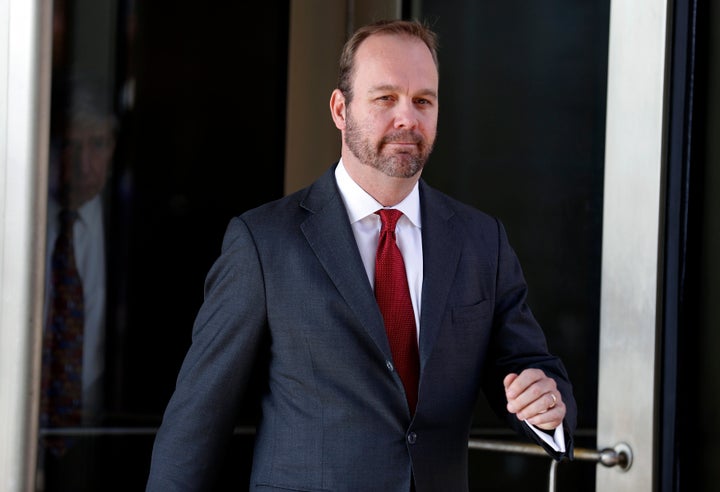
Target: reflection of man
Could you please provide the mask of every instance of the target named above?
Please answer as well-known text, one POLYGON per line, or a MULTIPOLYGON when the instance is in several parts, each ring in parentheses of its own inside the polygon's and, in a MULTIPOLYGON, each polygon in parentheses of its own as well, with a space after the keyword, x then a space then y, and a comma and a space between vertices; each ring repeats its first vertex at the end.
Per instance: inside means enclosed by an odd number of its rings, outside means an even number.
MULTIPOLYGON (((100 382, 104 369, 105 261, 105 246, 102 191, 108 179, 115 144, 114 133, 115 122, 110 112, 104 109, 104 103, 94 89, 80 82, 71 87, 61 87, 54 92, 51 139, 50 185, 48 206, 47 265, 52 266, 53 246, 60 230, 59 216, 64 209, 78 213, 73 228, 75 261, 82 283, 84 298, 84 319, 82 357, 82 424, 92 424, 97 415, 102 396, 100 382)), ((49 309, 53 293, 52 279, 48 268, 48 301, 46 305, 49 309)))
MULTIPOLYGON (((51 142, 47 220, 46 296, 41 399, 41 429, 53 432, 69 427, 99 425, 103 396, 102 380, 105 368, 105 328, 106 272, 104 216, 102 192, 109 177, 115 142, 115 120, 108 108, 110 102, 101 100, 98 90, 83 81, 59 79, 53 81, 51 125, 51 142)), ((49 452, 44 459, 48 485, 74 486, 82 482, 66 483, 62 476, 80 479, 84 472, 68 464, 73 454, 86 453, 91 446, 63 435, 47 437, 43 442, 49 452)))

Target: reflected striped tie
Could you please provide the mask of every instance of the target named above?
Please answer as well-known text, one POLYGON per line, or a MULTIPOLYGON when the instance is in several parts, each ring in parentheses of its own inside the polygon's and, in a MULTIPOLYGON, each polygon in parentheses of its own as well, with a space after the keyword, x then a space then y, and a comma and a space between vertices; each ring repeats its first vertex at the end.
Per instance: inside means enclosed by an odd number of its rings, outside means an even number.
POLYGON ((395 209, 382 209, 377 212, 381 217, 382 223, 376 258, 375 277, 375 295, 385 322, 386 331, 390 344, 394 363, 405 388, 406 396, 411 414, 414 414, 417 401, 419 373, 419 360, 415 319, 402 255, 396 243, 395 228, 398 220, 403 213, 395 209))
MULTIPOLYGON (((60 231, 51 257, 52 296, 50 302, 48 324, 45 330, 42 356, 43 360, 41 410, 41 426, 46 428, 73 427, 81 424, 82 416, 81 398, 82 394, 82 364, 84 309, 84 304, 82 283, 76 265, 73 242, 73 226, 78 216, 76 211, 63 210, 60 214, 60 231)), ((46 440, 46 444, 50 450, 56 454, 63 454, 71 442, 64 438, 51 437, 46 440)))

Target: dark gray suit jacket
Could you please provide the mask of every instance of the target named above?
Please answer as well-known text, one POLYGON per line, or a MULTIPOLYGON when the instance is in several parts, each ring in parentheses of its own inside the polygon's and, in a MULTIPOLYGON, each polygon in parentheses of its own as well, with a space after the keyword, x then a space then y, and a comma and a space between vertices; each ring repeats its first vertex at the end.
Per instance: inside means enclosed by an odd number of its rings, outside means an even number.
POLYGON ((193 338, 154 445, 147 491, 208 490, 242 408, 253 366, 268 341, 267 380, 262 398, 262 419, 258 423, 251 481, 251 490, 408 492, 413 474, 417 491, 467 491, 468 436, 474 407, 482 390, 495 411, 519 432, 542 444, 529 429, 506 412, 502 378, 508 373, 536 366, 555 378, 568 410, 564 424, 570 457, 577 413, 572 389, 562 362, 548 351, 543 333, 526 304, 526 284, 519 264, 500 222, 420 182, 424 276, 419 341, 421 368, 417 409, 412 419, 406 402, 402 383, 391 363, 391 354, 382 319, 371 288, 334 178, 334 165, 310 187, 245 213, 229 222, 221 254, 207 276, 204 301, 193 328, 193 338))

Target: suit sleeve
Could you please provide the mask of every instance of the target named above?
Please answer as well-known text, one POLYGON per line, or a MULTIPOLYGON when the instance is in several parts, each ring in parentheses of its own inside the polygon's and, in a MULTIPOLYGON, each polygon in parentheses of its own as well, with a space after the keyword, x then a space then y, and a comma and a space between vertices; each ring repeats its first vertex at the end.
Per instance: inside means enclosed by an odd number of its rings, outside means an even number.
POLYGON ((235 218, 230 223, 225 234, 221 254, 210 270, 206 279, 204 301, 198 313, 193 327, 192 342, 180 369, 175 390, 168 404, 155 440, 146 491, 198 491, 210 489, 232 435, 238 414, 243 410, 243 399, 254 365, 263 346, 266 323, 265 303, 262 272, 255 245, 249 230, 241 219, 235 218))
POLYGON ((505 229, 500 221, 496 221, 498 242, 496 293, 492 343, 483 383, 488 400, 496 413, 506 420, 511 427, 521 434, 540 445, 555 459, 573 456, 573 434, 576 427, 577 410, 571 383, 563 362, 549 351, 544 333, 531 311, 526 301, 528 288, 518 258, 509 243, 505 229), (527 426, 507 411, 503 383, 504 376, 511 372, 518 373, 527 368, 539 368, 556 381, 558 389, 562 395, 567 411, 563 424, 566 449, 566 453, 559 453, 551 448, 527 426))

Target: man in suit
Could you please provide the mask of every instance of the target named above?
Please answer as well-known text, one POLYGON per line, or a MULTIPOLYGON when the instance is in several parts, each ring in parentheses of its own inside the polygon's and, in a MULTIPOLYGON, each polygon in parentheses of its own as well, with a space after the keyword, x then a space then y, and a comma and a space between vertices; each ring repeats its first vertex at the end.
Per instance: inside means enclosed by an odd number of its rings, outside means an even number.
POLYGON ((482 391, 495 412, 521 434, 542 445, 554 458, 571 457, 577 409, 563 362, 549 352, 543 332, 526 304, 527 285, 501 222, 430 187, 419 177, 435 140, 439 104, 436 35, 417 21, 378 22, 357 30, 341 54, 338 86, 329 99, 332 118, 342 135, 341 159, 308 188, 244 213, 229 223, 220 256, 207 275, 204 303, 195 321, 192 341, 155 441, 147 491, 209 490, 233 431, 236 417, 246 406, 245 394, 254 365, 261 364, 267 377, 262 383, 261 406, 254 451, 251 487, 264 490, 371 491, 464 491, 468 489, 467 446, 473 410, 482 391), (416 350, 414 382, 405 377, 406 364, 391 348, 390 320, 380 308, 375 263, 381 228, 380 208, 402 211, 394 235, 403 257, 413 320, 411 350, 416 350))
POLYGON ((86 77, 56 74, 53 80, 47 221, 45 325, 43 335, 40 429, 42 434, 38 467, 43 477, 45 490, 92 490, 94 477, 94 459, 97 454, 94 439, 63 435, 67 428, 99 426, 103 419, 105 390, 106 295, 107 277, 106 271, 105 190, 112 168, 117 122, 101 84, 86 77))

